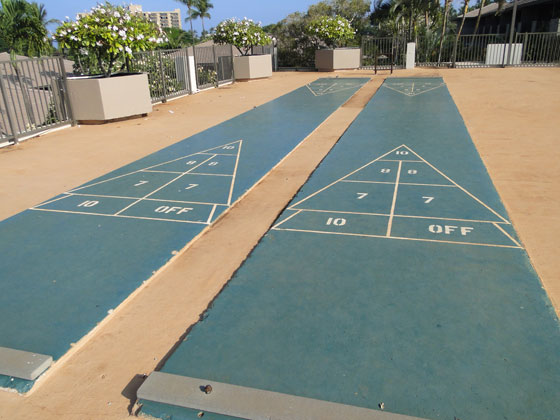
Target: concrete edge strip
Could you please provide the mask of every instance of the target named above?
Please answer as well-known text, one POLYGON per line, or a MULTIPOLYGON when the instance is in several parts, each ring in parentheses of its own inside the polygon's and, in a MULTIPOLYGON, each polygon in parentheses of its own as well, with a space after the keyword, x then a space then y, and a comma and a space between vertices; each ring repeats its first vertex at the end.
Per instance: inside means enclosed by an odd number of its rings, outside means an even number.
POLYGON ((50 367, 53 361, 52 356, 45 355, 19 350, 2 347, 0 347, 0 374, 4 375, 32 381, 34 380, 50 367))
POLYGON ((222 383, 160 372, 152 372, 137 392, 138 399, 188 408, 218 414, 254 420, 337 420, 341 419, 350 420, 424 420, 418 418, 376 410, 268 391, 222 383))

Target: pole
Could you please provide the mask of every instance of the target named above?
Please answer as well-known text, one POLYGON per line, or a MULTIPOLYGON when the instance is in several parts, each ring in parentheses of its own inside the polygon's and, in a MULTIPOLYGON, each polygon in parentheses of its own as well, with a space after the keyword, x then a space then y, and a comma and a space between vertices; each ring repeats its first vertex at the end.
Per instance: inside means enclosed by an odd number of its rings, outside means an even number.
POLYGON ((74 117, 73 110, 70 102, 68 88, 66 69, 65 70, 64 60, 63 56, 59 56, 59 64, 63 86, 63 90, 62 94, 66 103, 67 114, 69 119, 71 122, 72 126, 75 126, 77 123, 74 117))
POLYGON ((511 60, 513 41, 513 36, 515 29, 516 14, 517 10, 517 5, 518 1, 514 0, 513 10, 512 15, 512 19, 510 27, 509 47, 507 65, 511 65, 511 60))

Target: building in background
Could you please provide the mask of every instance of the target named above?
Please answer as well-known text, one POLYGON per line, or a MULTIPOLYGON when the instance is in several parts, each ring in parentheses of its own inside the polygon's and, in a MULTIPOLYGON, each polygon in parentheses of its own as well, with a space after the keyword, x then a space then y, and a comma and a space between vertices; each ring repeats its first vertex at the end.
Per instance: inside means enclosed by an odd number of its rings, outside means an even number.
MULTIPOLYGON (((182 29, 181 16, 180 9, 176 9, 172 11, 143 11, 142 6, 140 5, 131 4, 125 7, 130 13, 141 14, 147 19, 156 24, 161 28, 168 28, 173 27, 177 28, 182 29)), ((89 13, 78 13, 77 16, 79 18, 88 14, 89 13)))

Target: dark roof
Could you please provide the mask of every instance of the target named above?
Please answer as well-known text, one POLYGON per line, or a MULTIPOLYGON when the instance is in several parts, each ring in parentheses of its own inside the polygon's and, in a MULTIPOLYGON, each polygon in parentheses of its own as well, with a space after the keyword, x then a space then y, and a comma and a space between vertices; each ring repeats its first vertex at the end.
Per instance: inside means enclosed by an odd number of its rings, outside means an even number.
MULTIPOLYGON (((554 0, 517 0, 518 8, 532 6, 543 3, 550 3, 554 0)), ((482 8, 481 16, 492 14, 496 14, 498 10, 498 3, 492 3, 482 8)), ((465 17, 466 19, 473 18, 477 18, 479 13, 479 9, 474 9, 466 13, 465 17)), ((513 1, 508 1, 503 7, 501 13, 505 12, 513 8, 513 1)), ((462 14, 457 17, 462 19, 462 14)))

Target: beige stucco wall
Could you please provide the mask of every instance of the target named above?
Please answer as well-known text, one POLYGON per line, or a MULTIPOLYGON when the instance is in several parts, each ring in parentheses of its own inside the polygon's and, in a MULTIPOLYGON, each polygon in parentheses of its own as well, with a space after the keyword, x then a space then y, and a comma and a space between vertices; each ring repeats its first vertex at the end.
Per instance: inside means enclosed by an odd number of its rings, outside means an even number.
POLYGON ((356 69, 360 67, 360 59, 361 57, 359 48, 338 48, 336 49, 329 49, 317 50, 315 53, 315 66, 320 71, 329 71, 347 69, 356 69))
POLYGON ((266 55, 240 56, 234 58, 234 72, 236 80, 252 79, 268 77, 272 77, 272 59, 270 54, 266 55))
POLYGON ((68 85, 69 96, 74 118, 79 121, 98 121, 109 120, 144 114, 151 112, 152 108, 147 74, 136 74, 135 75, 117 76, 109 78, 68 78, 68 85))

